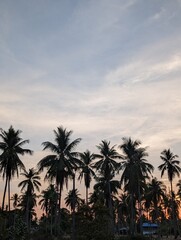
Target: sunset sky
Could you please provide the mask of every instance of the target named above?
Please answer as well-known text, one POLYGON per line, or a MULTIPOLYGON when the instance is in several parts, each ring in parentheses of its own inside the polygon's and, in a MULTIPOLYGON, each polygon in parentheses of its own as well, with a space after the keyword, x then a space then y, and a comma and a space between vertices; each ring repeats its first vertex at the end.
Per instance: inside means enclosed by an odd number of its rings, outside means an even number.
MULTIPOLYGON (((181 0, 56 0, 0 0, 0 85, 1 89, 0 100, 0 127, 6 131, 11 124, 16 129, 22 130, 22 139, 30 139, 30 144, 26 146, 35 151, 33 156, 24 158, 24 163, 27 168, 36 167, 37 162, 47 153, 42 151, 41 143, 46 140, 53 141, 53 130, 61 125, 73 131, 72 140, 80 136, 83 140, 78 147, 78 151, 90 150, 96 152, 96 146, 103 140, 110 140, 112 144, 122 144, 122 137, 130 137, 141 140, 144 146, 148 146, 149 162, 155 166, 154 176, 160 177, 157 167, 161 163, 160 153, 164 148, 169 148, 181 157, 181 0)), ((11 191, 16 191, 19 180, 15 180, 11 191)), ((1 178, 0 185, 0 192, 5 187, 1 178)))

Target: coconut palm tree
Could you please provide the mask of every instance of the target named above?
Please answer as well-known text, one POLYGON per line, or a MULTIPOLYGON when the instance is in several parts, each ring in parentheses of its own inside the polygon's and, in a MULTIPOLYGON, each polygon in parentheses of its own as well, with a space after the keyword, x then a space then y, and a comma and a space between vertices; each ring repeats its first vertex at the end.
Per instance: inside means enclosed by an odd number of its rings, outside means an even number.
POLYGON ((148 206, 153 206, 154 212, 156 214, 153 214, 153 221, 154 221, 158 220, 159 214, 158 208, 161 203, 163 200, 165 196, 166 192, 166 187, 163 183, 162 181, 158 181, 156 177, 154 178, 152 178, 151 182, 148 183, 146 191, 144 195, 145 203, 148 206))
POLYGON ((41 209, 43 209, 45 211, 46 215, 46 232, 47 230, 47 219, 50 218, 50 230, 51 236, 53 233, 53 217, 55 216, 57 201, 58 195, 54 185, 52 184, 50 184, 50 185, 47 189, 42 191, 41 198, 40 202, 39 200, 39 205, 41 205, 41 209))
MULTIPOLYGON (((122 150, 123 154, 123 158, 122 167, 123 172, 121 178, 121 184, 124 184, 124 190, 128 192, 130 194, 131 208, 131 215, 130 230, 132 237, 134 234, 135 225, 134 227, 135 219, 135 215, 134 210, 135 208, 134 203, 134 199, 137 199, 139 204, 139 214, 141 219, 141 195, 142 195, 146 180, 153 171, 153 166, 147 162, 146 158, 148 155, 146 148, 141 147, 141 141, 137 140, 134 141, 130 138, 123 138, 123 143, 118 147, 122 150)), ((142 225, 140 220, 140 231, 142 225)))
POLYGON ((113 233, 114 231, 114 225, 113 212, 113 208, 111 196, 111 186, 110 181, 112 180, 116 173, 118 173, 121 165, 120 166, 120 162, 116 161, 121 159, 121 158, 120 154, 116 151, 115 146, 110 146, 110 142, 105 140, 101 142, 97 147, 100 153, 99 154, 95 154, 94 157, 98 160, 94 165, 95 168, 100 176, 104 178, 107 183, 108 191, 107 196, 109 209, 110 215, 110 232, 113 233))
POLYGON ((71 142, 70 138, 73 132, 71 131, 67 131, 67 129, 61 126, 54 130, 55 137, 54 142, 56 143, 54 143, 47 141, 42 143, 43 147, 44 146, 43 150, 49 150, 54 154, 49 154, 39 161, 38 166, 39 171, 41 172, 45 169, 47 169, 46 175, 45 176, 45 180, 55 181, 56 187, 59 193, 59 211, 60 213, 61 203, 61 195, 63 188, 65 182, 67 186, 69 176, 74 174, 73 169, 76 165, 77 157, 78 153, 73 151, 78 144, 81 140, 81 138, 78 138, 72 141, 71 142))
POLYGON ((122 228, 120 227, 126 227, 127 229, 128 225, 129 221, 130 221, 129 217, 130 207, 130 203, 129 199, 130 200, 129 196, 126 192, 122 192, 118 197, 117 202, 117 212, 118 224, 119 228, 118 229, 122 228))
POLYGON ((15 210, 20 202, 20 198, 16 192, 15 195, 14 193, 10 200, 13 201, 13 206, 15 210))
POLYGON ((162 151, 161 154, 160 158, 161 158, 163 162, 162 164, 158 166, 158 168, 161 172, 161 176, 162 178, 164 174, 167 170, 168 181, 169 179, 171 190, 171 195, 173 191, 173 180, 177 175, 179 178, 181 171, 180 165, 179 167, 180 162, 181 161, 177 160, 178 156, 173 154, 170 149, 166 149, 162 151))
POLYGON ((18 187, 21 187, 21 191, 25 190, 26 188, 26 192, 30 193, 34 193, 36 190, 39 191, 40 191, 40 185, 41 187, 39 172, 37 171, 33 168, 32 168, 27 172, 25 169, 23 174, 22 172, 21 175, 26 179, 22 181, 18 184, 18 187))
POLYGON ((26 222, 28 230, 29 231, 30 231, 31 225, 31 221, 33 216, 37 216, 36 215, 34 208, 37 204, 36 205, 36 200, 38 196, 34 193, 31 192, 31 194, 26 191, 19 197, 21 197, 20 204, 18 205, 21 209, 24 214, 25 214, 26 222))
POLYGON ((95 178, 96 182, 94 188, 95 192, 98 192, 103 193, 104 199, 104 205, 108 208, 110 207, 110 203, 109 202, 111 197, 111 199, 111 203, 113 203, 113 197, 118 194, 118 190, 120 189, 120 182, 118 180, 114 180, 113 178, 114 176, 113 174, 111 179, 111 176, 108 182, 104 175, 102 175, 102 177, 100 172, 100 176, 95 178), (110 195, 111 193, 111 196, 110 195))
POLYGON ((23 171, 25 172, 20 174, 23 176, 24 176, 25 180, 21 181, 18 185, 18 187, 21 187, 21 191, 25 190, 24 199, 26 203, 26 220, 28 228, 29 228, 29 223, 30 223, 29 219, 31 210, 33 208, 34 204, 33 200, 35 196, 35 190, 38 191, 40 191, 40 186, 41 186, 39 173, 34 168, 30 168, 28 172, 25 170, 23 171))
POLYGON ((80 194, 79 194, 77 189, 73 190, 70 190, 65 198, 65 204, 68 208, 69 206, 71 210, 72 211, 80 206, 80 205, 84 203, 83 199, 80 198, 80 194))
POLYGON ((86 204, 88 204, 88 189, 90 188, 90 184, 93 176, 94 177, 95 177, 95 173, 92 167, 93 159, 94 161, 95 157, 94 154, 90 154, 92 153, 88 150, 84 151, 86 152, 80 153, 80 158, 81 162, 80 167, 80 173, 78 179, 78 180, 82 180, 82 178, 84 178, 84 182, 86 189, 86 204))
POLYGON ((39 201, 39 205, 41 205, 41 209, 45 211, 46 215, 51 214, 53 214, 53 208, 55 212, 56 201, 57 199, 57 193, 55 188, 53 184, 49 184, 51 185, 45 190, 43 190, 41 196, 40 194, 41 200, 39 201))
POLYGON ((19 156, 20 155, 22 156, 26 154, 30 154, 30 156, 33 152, 32 151, 28 149, 22 148, 26 143, 29 143, 29 140, 24 140, 20 137, 21 131, 19 130, 15 130, 11 125, 8 131, 0 130, 0 137, 2 140, 0 143, 0 151, 1 149, 2 153, 0 156, 0 173, 2 173, 3 180, 4 178, 5 180, 5 184, 3 197, 2 206, 2 212, 4 209, 7 186, 8 188, 8 200, 9 212, 10 210, 10 183, 12 179, 15 175, 19 176, 19 170, 23 170, 26 168, 25 167, 21 160, 19 156))
POLYGON ((164 174, 166 170, 167 171, 168 181, 169 179, 171 190, 171 196, 172 214, 172 218, 173 222, 174 232, 175 238, 177 235, 177 230, 178 232, 177 225, 177 215, 176 211, 173 210, 177 208, 174 207, 174 199, 173 184, 173 180, 176 176, 179 177, 181 172, 181 170, 180 165, 179 167, 180 162, 178 159, 177 161, 178 155, 174 155, 174 153, 172 153, 170 149, 166 149, 162 151, 161 154, 160 158, 162 159, 163 163, 164 164, 159 165, 158 168, 161 172, 161 176, 162 178, 164 174))

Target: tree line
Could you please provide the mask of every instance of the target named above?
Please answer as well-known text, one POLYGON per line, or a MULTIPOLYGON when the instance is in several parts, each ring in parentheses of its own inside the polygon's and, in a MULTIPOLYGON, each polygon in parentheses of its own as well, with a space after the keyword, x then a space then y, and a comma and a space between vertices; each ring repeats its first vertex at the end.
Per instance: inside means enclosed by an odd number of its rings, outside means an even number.
POLYGON ((161 177, 166 174, 170 184, 169 192, 163 182, 153 177, 154 169, 153 165, 147 161, 148 154, 147 147, 143 147, 140 140, 134 140, 130 137, 123 137, 121 145, 111 145, 111 141, 103 140, 97 147, 97 153, 91 153, 88 149, 83 152, 78 152, 77 148, 82 138, 71 140, 73 131, 69 131, 62 126, 53 131, 54 135, 54 142, 46 141, 42 143, 44 151, 48 150, 50 153, 40 160, 35 168, 27 170, 20 157, 27 154, 32 155, 33 151, 23 146, 30 142, 21 138, 21 130, 15 130, 11 125, 8 131, 1 129, 0 136, 0 172, 4 182, 0 220, 1 227, 0 232, 2 239, 21 239, 34 233, 34 240, 36 234, 49 236, 48 240, 56 236, 59 239, 66 237, 73 240, 78 239, 114 239, 119 230, 124 227, 132 240, 136 234, 143 234, 142 224, 146 221, 150 221, 159 224, 159 234, 165 233, 172 234, 177 238, 180 233, 180 224, 179 211, 181 196, 181 180, 176 184, 177 190, 173 187, 173 181, 176 176, 179 177, 181 171, 179 157, 169 149, 164 149, 160 155, 162 162, 158 167, 161 177), (17 185, 21 190, 21 196, 16 193, 11 196, 11 183, 16 175, 18 178, 20 170, 24 180, 17 185), (72 190, 70 190, 64 200, 66 208, 62 207, 62 193, 64 186, 67 186, 70 180, 72 183, 72 190), (85 192, 85 199, 80 196, 79 191, 76 187, 77 180, 84 180, 85 192), (46 174, 44 180, 49 182, 47 189, 41 190, 40 176, 43 171, 46 174), (35 208, 38 204, 42 207, 43 213, 41 219, 37 221, 35 208), (89 189, 94 178, 93 192, 89 194, 89 189), (11 208, 11 200, 13 203, 13 208, 11 208), (6 194, 7 196, 7 201, 5 204, 6 194))

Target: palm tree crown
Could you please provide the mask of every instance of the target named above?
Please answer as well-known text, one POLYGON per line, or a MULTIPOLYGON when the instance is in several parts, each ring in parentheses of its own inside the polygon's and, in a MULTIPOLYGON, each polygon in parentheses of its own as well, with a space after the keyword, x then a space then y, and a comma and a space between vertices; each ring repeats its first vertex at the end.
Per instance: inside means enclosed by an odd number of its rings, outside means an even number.
POLYGON ((18 187, 21 187, 21 191, 23 191, 26 187, 26 192, 30 194, 31 194, 35 192, 35 190, 40 191, 40 186, 41 186, 39 173, 35 170, 33 169, 35 168, 31 168, 31 170, 30 168, 28 173, 25 169, 23 174, 22 172, 21 175, 25 177, 25 180, 21 181, 18 185, 18 187))

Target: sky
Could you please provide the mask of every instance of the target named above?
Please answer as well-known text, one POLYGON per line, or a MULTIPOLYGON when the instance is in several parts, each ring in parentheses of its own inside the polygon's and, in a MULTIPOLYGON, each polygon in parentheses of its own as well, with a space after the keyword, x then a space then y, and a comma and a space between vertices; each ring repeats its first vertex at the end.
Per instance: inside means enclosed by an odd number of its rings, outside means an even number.
MULTIPOLYGON (((157 168, 161 163, 160 154, 162 150, 170 148, 176 154, 181 156, 181 33, 181 0, 59 0, 33 0, 29 1, 19 0, 0 0, 0 85, 1 89, 0 100, 0 127, 7 131, 11 124, 16 129, 22 130, 21 138, 30 140, 30 144, 26 146, 34 151, 34 156, 26 156, 23 161, 27 169, 34 167, 47 153, 42 150, 42 141, 54 141, 53 130, 61 126, 73 131, 72 140, 81 136, 82 140, 76 150, 83 151, 87 149, 93 152, 97 152, 96 146, 103 140, 107 140, 114 144, 121 145, 123 136, 141 140, 143 146, 148 146, 148 161, 155 166, 154 176, 161 178, 157 168)), ((16 191, 19 180, 15 180, 11 191, 16 191)), ((3 191, 4 183, 1 178, 0 183, 0 191, 3 191)), ((167 184, 167 175, 162 180, 167 184)))

